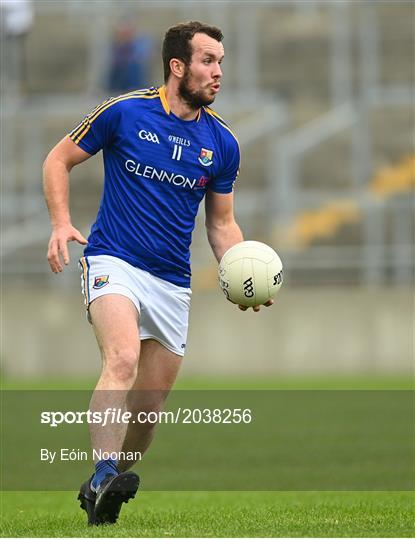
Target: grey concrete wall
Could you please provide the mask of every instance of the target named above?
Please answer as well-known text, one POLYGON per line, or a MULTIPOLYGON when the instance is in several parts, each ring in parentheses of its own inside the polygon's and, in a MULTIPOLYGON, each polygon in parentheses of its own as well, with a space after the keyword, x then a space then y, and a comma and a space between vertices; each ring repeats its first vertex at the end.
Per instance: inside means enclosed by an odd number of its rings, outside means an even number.
MULTIPOLYGON (((272 308, 263 308, 260 313, 242 312, 225 300, 220 291, 195 291, 193 296, 188 347, 182 374, 251 374, 284 373, 288 374, 331 373, 404 373, 413 370, 414 348, 414 296, 411 288, 295 288, 283 287, 272 308)), ((92 330, 85 319, 82 298, 77 289, 42 288, 28 285, 13 286, 5 284, 2 302, 2 360, 4 373, 11 376, 60 375, 82 375, 98 373, 100 361, 92 330)))

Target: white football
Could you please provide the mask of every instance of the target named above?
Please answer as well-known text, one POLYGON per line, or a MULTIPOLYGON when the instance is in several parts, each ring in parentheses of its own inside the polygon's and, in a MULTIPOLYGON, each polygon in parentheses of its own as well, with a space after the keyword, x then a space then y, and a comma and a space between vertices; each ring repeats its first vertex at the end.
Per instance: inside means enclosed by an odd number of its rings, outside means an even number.
POLYGON ((281 260, 277 253, 269 246, 263 243, 255 241, 243 241, 233 246, 225 252, 219 264, 219 280, 220 286, 226 297, 236 304, 248 307, 263 304, 277 293, 281 287, 283 280, 283 269, 281 260))

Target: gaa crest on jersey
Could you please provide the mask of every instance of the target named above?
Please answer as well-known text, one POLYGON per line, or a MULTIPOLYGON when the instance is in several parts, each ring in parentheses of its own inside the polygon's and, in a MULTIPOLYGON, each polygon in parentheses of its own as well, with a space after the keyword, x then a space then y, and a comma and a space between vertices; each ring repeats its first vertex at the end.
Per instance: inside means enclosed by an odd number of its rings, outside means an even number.
POLYGON ((100 289, 107 285, 109 282, 109 275, 105 275, 101 276, 95 277, 93 288, 96 289, 100 289))
POLYGON ((198 160, 201 164, 205 166, 209 166, 212 165, 213 161, 213 151, 203 148, 202 148, 199 155, 198 160))

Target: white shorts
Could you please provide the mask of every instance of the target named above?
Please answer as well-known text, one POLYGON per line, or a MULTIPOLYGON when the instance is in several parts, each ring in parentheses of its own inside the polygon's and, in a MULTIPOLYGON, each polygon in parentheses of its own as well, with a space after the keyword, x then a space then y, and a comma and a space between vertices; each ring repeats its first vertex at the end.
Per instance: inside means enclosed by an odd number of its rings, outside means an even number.
POLYGON ((191 289, 178 286, 154 276, 146 271, 139 269, 116 257, 104 255, 82 257, 80 261, 82 289, 87 310, 89 306, 96 298, 108 294, 119 294, 127 297, 133 302, 139 314, 139 320, 140 340, 155 339, 169 350, 178 355, 183 356, 185 352, 188 328, 188 320, 190 305, 191 289))

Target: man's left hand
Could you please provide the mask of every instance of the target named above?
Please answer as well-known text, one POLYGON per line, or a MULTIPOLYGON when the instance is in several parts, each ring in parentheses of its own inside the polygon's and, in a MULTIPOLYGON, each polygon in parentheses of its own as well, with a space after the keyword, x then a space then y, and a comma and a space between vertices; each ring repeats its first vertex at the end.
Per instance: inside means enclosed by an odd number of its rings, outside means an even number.
MULTIPOLYGON (((273 305, 274 301, 271 299, 270 299, 262 305, 269 307, 272 305, 273 305)), ((252 308, 254 312, 259 312, 261 307, 260 305, 255 305, 257 306, 253 306, 252 308)), ((249 309, 249 307, 240 305, 238 306, 240 310, 245 311, 249 309)))

